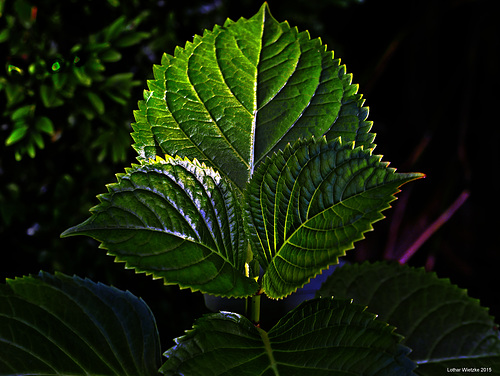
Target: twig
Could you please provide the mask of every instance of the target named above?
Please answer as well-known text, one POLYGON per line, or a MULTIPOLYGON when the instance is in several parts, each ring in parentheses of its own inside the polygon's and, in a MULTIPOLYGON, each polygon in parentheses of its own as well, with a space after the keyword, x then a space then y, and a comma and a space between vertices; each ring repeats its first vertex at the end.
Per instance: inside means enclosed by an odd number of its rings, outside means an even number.
POLYGON ((434 234, 442 225, 448 221, 451 217, 462 205, 466 201, 470 194, 469 190, 464 190, 456 200, 452 204, 448 209, 439 216, 437 220, 432 223, 403 254, 399 261, 400 265, 406 263, 416 252, 425 242, 428 238, 434 234))

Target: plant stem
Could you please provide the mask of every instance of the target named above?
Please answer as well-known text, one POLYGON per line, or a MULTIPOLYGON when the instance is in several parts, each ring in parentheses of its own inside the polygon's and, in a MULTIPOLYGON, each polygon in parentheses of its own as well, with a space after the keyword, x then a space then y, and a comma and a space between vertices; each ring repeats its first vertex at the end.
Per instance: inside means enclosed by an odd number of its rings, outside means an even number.
POLYGON ((406 263, 415 253, 426 240, 439 229, 442 225, 448 221, 451 217, 462 205, 466 201, 470 194, 468 190, 464 190, 460 195, 446 211, 440 215, 438 219, 431 224, 418 238, 405 252, 399 260, 399 263, 402 264, 406 263))
POLYGON ((260 307, 261 295, 259 294, 255 294, 257 295, 252 296, 249 302, 250 303, 250 307, 249 318, 253 323, 254 325, 259 326, 260 322, 260 307))

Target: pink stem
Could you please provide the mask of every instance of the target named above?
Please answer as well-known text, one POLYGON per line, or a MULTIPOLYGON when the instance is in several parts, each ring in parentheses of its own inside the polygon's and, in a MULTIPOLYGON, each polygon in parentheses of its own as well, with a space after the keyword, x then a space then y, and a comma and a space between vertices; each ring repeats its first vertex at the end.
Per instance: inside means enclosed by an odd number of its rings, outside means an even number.
POLYGON ((406 263, 427 240, 431 236, 445 223, 449 220, 454 213, 458 210, 467 199, 471 193, 467 190, 464 190, 456 200, 452 204, 448 209, 439 216, 437 220, 432 223, 403 254, 399 261, 400 265, 406 263))

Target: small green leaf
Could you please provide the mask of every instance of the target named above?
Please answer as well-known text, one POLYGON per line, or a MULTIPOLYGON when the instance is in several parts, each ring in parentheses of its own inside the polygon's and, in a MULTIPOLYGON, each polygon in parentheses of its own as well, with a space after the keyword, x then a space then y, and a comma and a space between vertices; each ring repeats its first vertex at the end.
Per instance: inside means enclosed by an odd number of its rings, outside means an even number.
POLYGON ((112 76, 107 79, 102 85, 102 90, 112 91, 120 94, 124 98, 130 97, 130 92, 131 88, 138 85, 138 82, 133 80, 133 73, 130 72, 126 73, 119 73, 112 76))
POLYGON ((129 32, 119 37, 113 44, 115 47, 120 48, 128 47, 136 44, 140 42, 144 39, 148 38, 150 34, 146 32, 129 32))
POLYGON ((237 314, 224 312, 217 314, 206 315, 195 322, 193 329, 184 336, 176 339, 176 345, 163 354, 168 358, 160 370, 164 375, 249 375, 279 375, 314 376, 339 375, 413 375, 412 370, 416 367, 407 357, 409 350, 400 344, 401 337, 393 333, 394 328, 378 320, 362 306, 352 304, 348 301, 328 299, 319 299, 306 302, 287 314, 268 332, 256 327, 246 318, 237 314))
POLYGON ((100 52, 110 48, 110 44, 109 42, 97 43, 91 41, 86 47, 86 48, 88 51, 89 52, 100 52))
POLYGON ((41 134, 36 132, 33 132, 31 135, 31 137, 34 142, 38 147, 39 149, 43 149, 44 147, 44 143, 43 138, 41 134))
POLYGON ((433 273, 403 265, 385 263, 346 265, 335 270, 317 293, 322 296, 334 296, 338 298, 352 298, 355 303, 368 306, 369 311, 377 314, 380 319, 397 327, 396 331, 405 336, 404 344, 413 350, 409 357, 419 365, 417 374, 426 375, 436 375, 450 367, 493 367, 494 372, 500 371, 496 366, 500 366, 500 336, 492 317, 488 315, 488 310, 480 306, 478 301, 468 296, 466 291, 451 284, 448 279, 440 279, 433 273))
POLYGON ((116 50, 112 49, 108 49, 99 54, 100 59, 105 62, 116 62, 120 60, 122 56, 121 53, 116 50))
POLYGON ((125 29, 126 17, 122 16, 117 19, 109 26, 104 30, 104 36, 106 41, 111 41, 118 37, 125 29))
POLYGON ((25 136, 27 131, 29 127, 25 123, 19 122, 17 122, 13 130, 8 137, 5 142, 5 146, 9 146, 21 140, 25 136))
POLYGON ((5 375, 85 375, 149 376, 156 375, 161 357, 158 334, 154 317, 146 304, 140 299, 129 293, 85 279, 58 274, 55 276, 42 272, 38 275, 8 280, 6 285, 0 285, 0 374, 5 375))
POLYGON ((99 95, 91 91, 87 92, 87 96, 89 99, 91 103, 96 110, 98 114, 102 115, 105 111, 105 105, 101 98, 100 99, 99 95))
POLYGON ((92 78, 86 73, 85 66, 79 66, 81 67, 73 66, 73 72, 78 81, 84 86, 90 86, 92 83, 92 78))
POLYGON ((52 83, 53 86, 56 91, 61 91, 68 81, 69 76, 68 72, 59 72, 61 73, 51 75, 51 79, 52 83))
POLYGON ((93 215, 86 221, 64 232, 62 236, 81 234, 96 238, 119 261, 123 261, 138 271, 152 274, 154 278, 163 278, 167 284, 178 284, 182 287, 217 295, 236 297, 244 297, 254 294, 258 289, 257 282, 245 276, 248 247, 244 235, 239 194, 232 185, 212 170, 197 162, 168 157, 164 160, 160 159, 133 166, 118 176, 118 183, 108 185, 108 193, 99 196, 100 204, 91 210, 93 215))
POLYGON ((42 117, 37 117, 37 119, 35 125, 36 129, 47 134, 52 135, 54 132, 53 121, 52 123, 51 119, 45 116, 40 116, 42 117))
POLYGON ((25 149, 28 154, 31 158, 34 158, 36 156, 36 152, 35 145, 33 141, 33 137, 31 137, 31 138, 28 142, 25 149))
POLYGON ((370 150, 365 150, 361 147, 354 148, 354 142, 343 143, 338 139, 327 142, 324 137, 319 140, 301 141, 267 159, 255 173, 247 189, 247 210, 250 220, 249 230, 259 262, 265 271, 261 286, 270 298, 281 298, 301 287, 322 270, 338 262, 338 257, 345 255, 345 251, 353 248, 353 242, 363 239, 364 233, 372 229, 372 224, 383 218, 382 211, 390 207, 389 203, 395 199, 394 195, 402 184, 421 177, 421 174, 399 174, 385 162, 381 162, 381 156, 372 155, 370 150))
POLYGON ((64 100, 58 95, 58 90, 53 86, 42 84, 40 87, 40 96, 45 107, 50 108, 60 106, 64 104, 64 100))
POLYGON ((11 108, 16 104, 20 103, 24 100, 25 96, 25 88, 21 85, 15 84, 17 83, 7 82, 5 89, 7 100, 7 107, 11 108))
POLYGON ((34 105, 26 105, 17 109, 12 113, 11 118, 14 122, 15 121, 28 117, 34 113, 35 107, 34 105))

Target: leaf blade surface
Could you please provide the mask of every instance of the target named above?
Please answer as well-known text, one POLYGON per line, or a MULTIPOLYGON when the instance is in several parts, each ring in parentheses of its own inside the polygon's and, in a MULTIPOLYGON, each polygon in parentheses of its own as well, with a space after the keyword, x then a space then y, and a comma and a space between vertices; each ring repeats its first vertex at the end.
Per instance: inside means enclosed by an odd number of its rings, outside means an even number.
POLYGON ((354 148, 354 142, 343 144, 340 139, 328 142, 323 138, 319 140, 301 141, 268 159, 254 175, 247 191, 247 208, 250 235, 260 263, 265 272, 262 281, 263 290, 272 298, 281 298, 301 287, 322 270, 337 262, 339 257, 344 255, 345 251, 353 248, 353 243, 363 238, 364 232, 371 230, 373 223, 383 218, 381 212, 387 208, 402 184, 423 176, 415 173, 400 174, 380 160, 381 156, 372 155, 370 150, 365 150, 361 147, 354 148))
POLYGON ((136 122, 133 126, 134 147, 143 160, 166 154, 196 159, 212 167, 243 189, 257 165, 273 152, 300 138, 325 135, 330 139, 342 136, 345 141, 353 141, 368 148, 374 148, 374 134, 369 133, 372 123, 365 120, 368 113, 361 95, 357 94, 357 85, 350 84, 352 78, 319 40, 310 38, 307 32, 299 32, 285 22, 279 24, 271 14, 265 3, 256 15, 249 19, 242 18, 236 22, 228 20, 222 28, 218 26, 189 42, 184 47, 176 49, 174 55, 163 55, 162 64, 154 67, 154 79, 148 82, 149 88, 135 113, 136 122))
POLYGON ((348 301, 322 299, 305 302, 285 316, 268 332, 254 326, 245 318, 237 314, 224 312, 205 316, 197 320, 192 330, 188 331, 186 335, 175 340, 176 345, 165 353, 167 360, 159 371, 166 375, 201 373, 213 375, 318 375, 347 374, 380 375, 411 375, 415 365, 405 357, 409 350, 399 344, 401 338, 393 333, 393 328, 382 322, 375 320, 375 316, 364 311, 364 307, 353 305, 348 301))
POLYGON ((129 293, 85 279, 58 274, 54 276, 43 272, 36 276, 30 276, 7 281, 6 285, 0 286, 0 374, 24 374, 37 375, 60 374, 129 375, 155 375, 159 366, 160 354, 159 338, 154 317, 146 304, 140 299, 129 293))
POLYGON ((500 363, 500 337, 494 323, 487 310, 479 305, 478 301, 469 297, 466 291, 451 284, 449 280, 437 278, 435 274, 419 269, 406 266, 379 262, 374 264, 347 265, 335 271, 319 290, 318 295, 325 296, 334 295, 339 298, 349 296, 355 303, 367 305, 369 311, 375 313, 383 320, 397 327, 396 331, 405 337, 404 344, 413 349, 409 357, 419 365, 418 374, 431 375, 453 367, 491 367, 500 363))
POLYGON ((243 297, 251 295, 258 289, 256 282, 245 276, 245 266, 248 251, 244 235, 238 191, 211 169, 197 162, 184 159, 167 157, 132 167, 118 177, 118 183, 108 185, 108 193, 99 196, 101 204, 92 209, 92 216, 81 224, 67 230, 62 236, 84 234, 95 238, 119 261, 123 261, 140 272, 152 274, 154 278, 163 278, 166 284, 177 284, 181 287, 216 295, 243 297))

